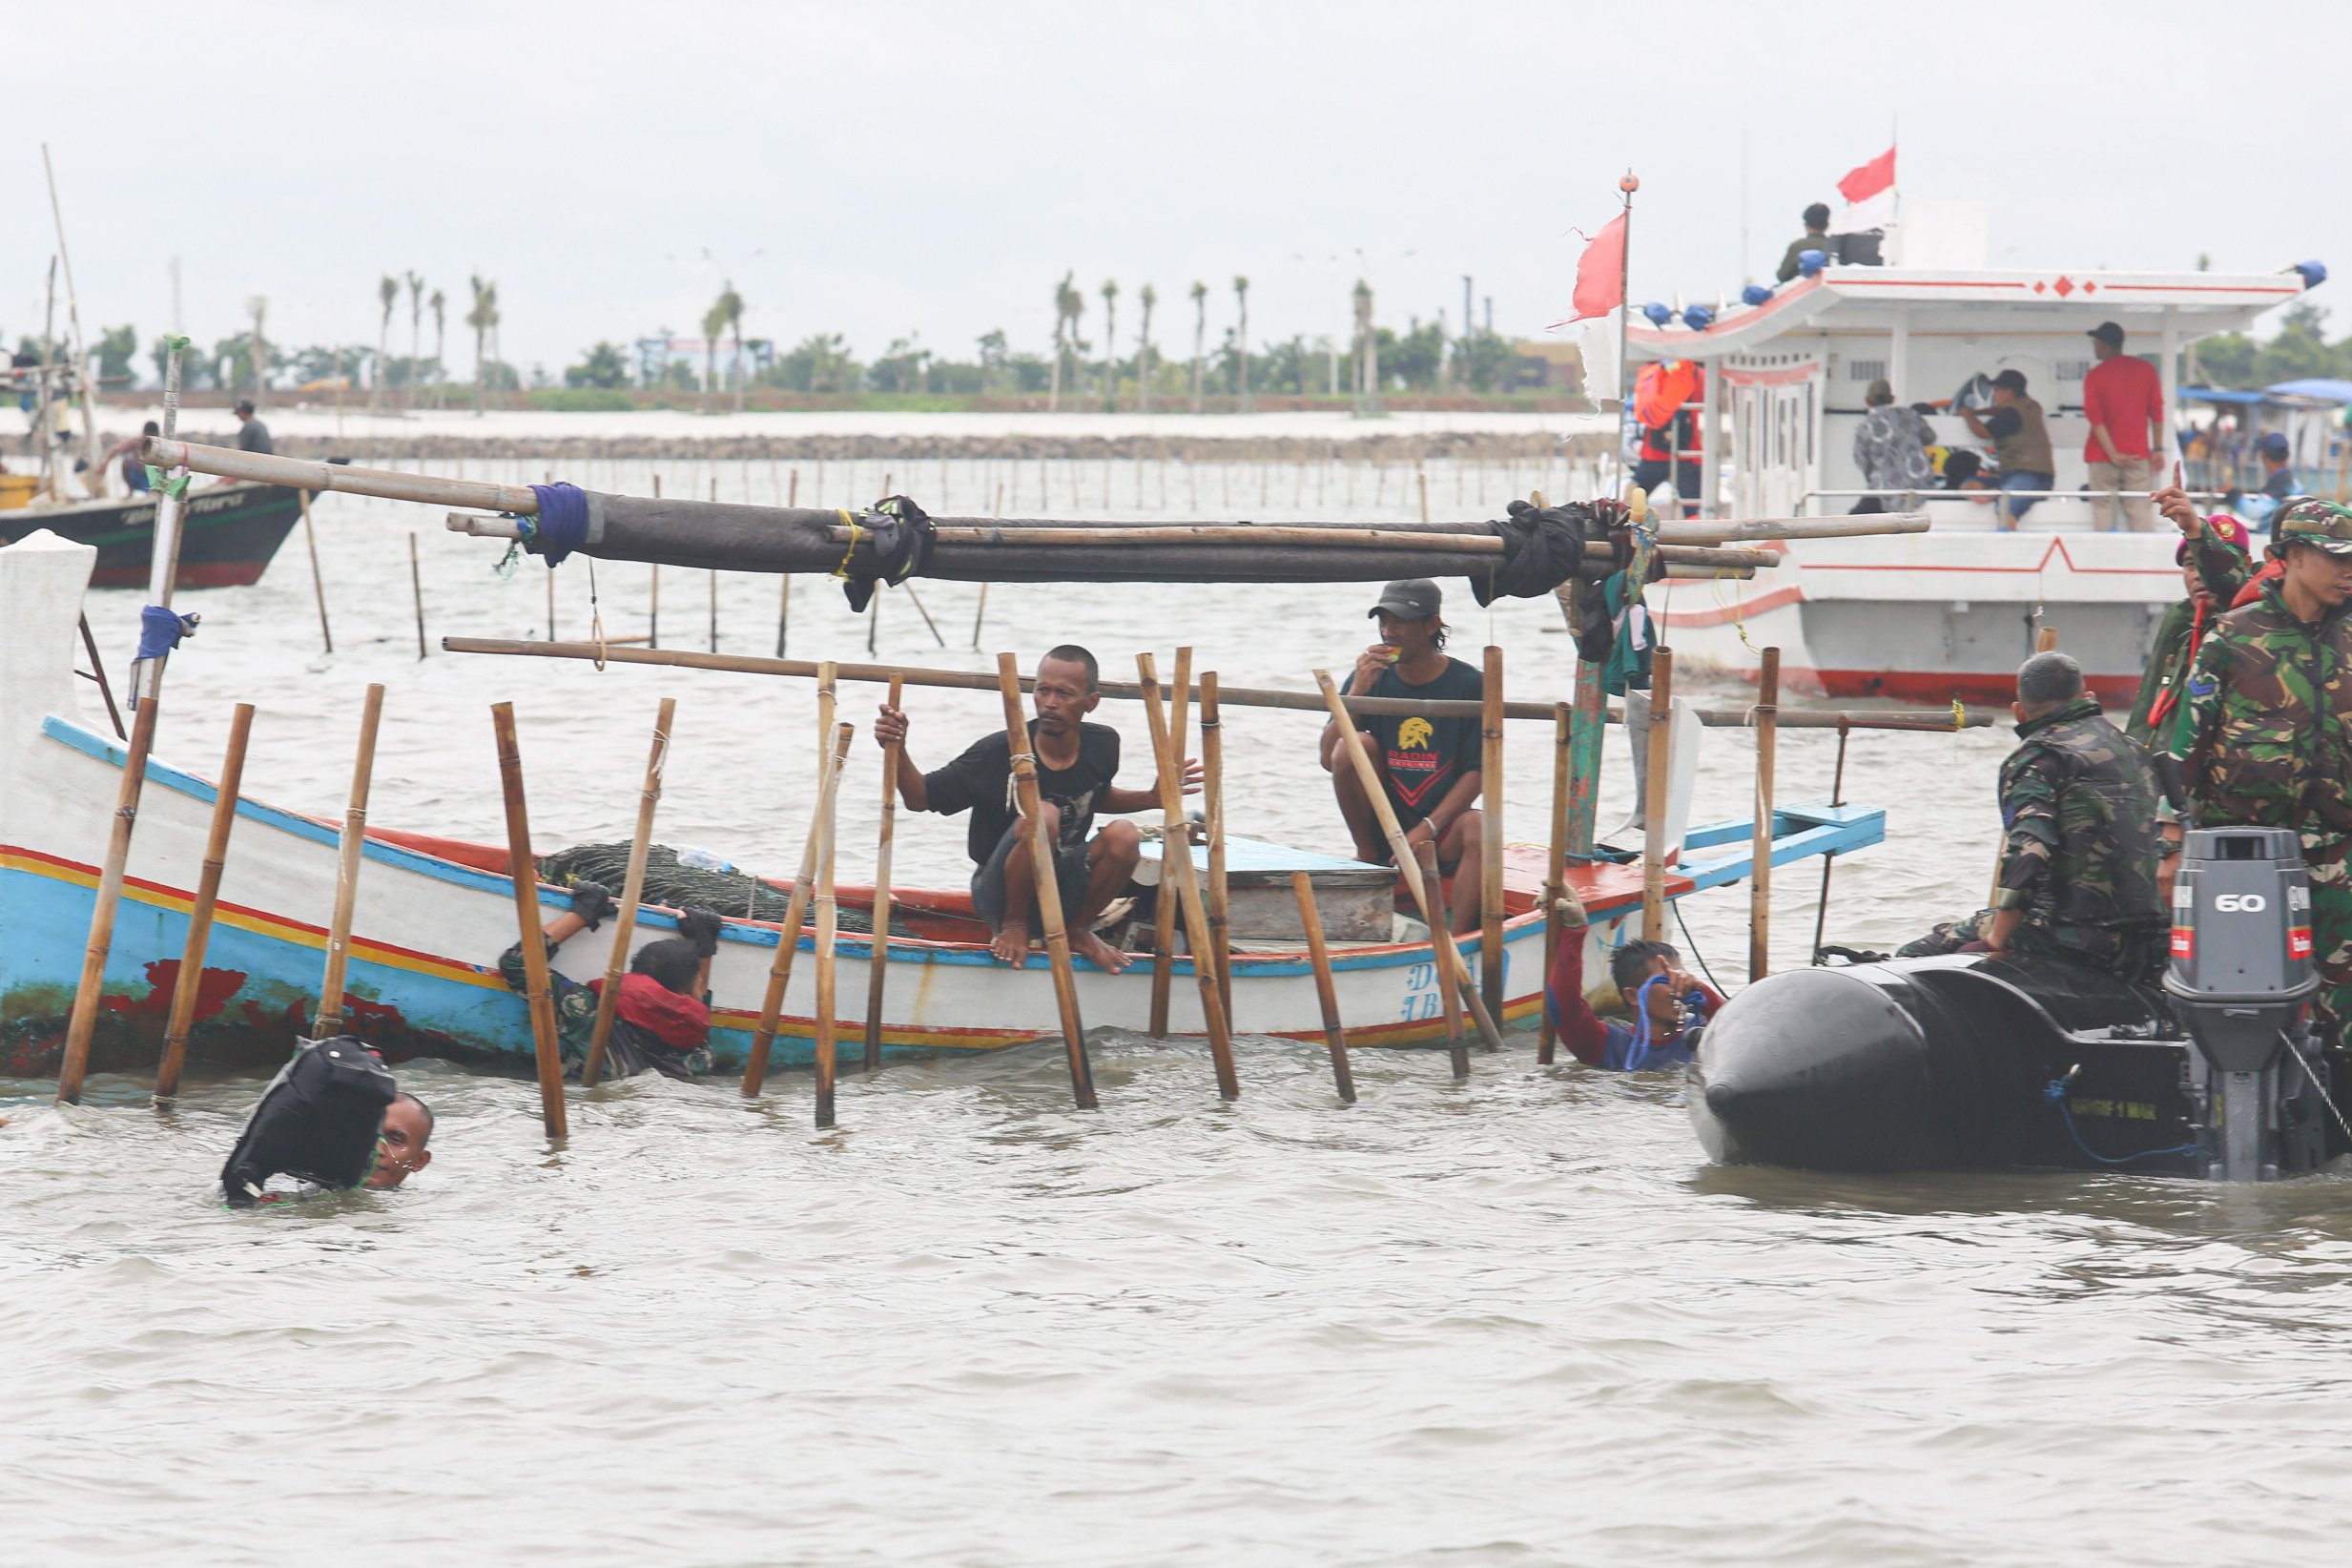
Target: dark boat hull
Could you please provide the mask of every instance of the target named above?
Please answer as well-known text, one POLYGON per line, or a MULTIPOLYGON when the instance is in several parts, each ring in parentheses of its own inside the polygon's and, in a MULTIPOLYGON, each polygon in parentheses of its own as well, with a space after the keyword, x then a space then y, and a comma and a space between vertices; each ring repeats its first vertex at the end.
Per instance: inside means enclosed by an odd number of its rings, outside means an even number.
MULTIPOLYGON (((258 581, 299 517, 299 489, 281 485, 241 483, 189 491, 175 586, 182 588, 251 585, 258 581)), ((91 580, 93 588, 144 588, 149 581, 156 505, 153 496, 0 512, 0 544, 44 529, 100 550, 91 580)))
MULTIPOLYGON (((2097 1169, 2192 1177, 2210 1175, 2215 1148, 2211 1075, 2172 1004, 2159 993, 2073 964, 1982 955, 1788 971, 1748 987, 1707 1028, 1693 1067, 1687 1108, 1701 1143, 1716 1162, 1848 1171, 1889 1171, 1984 1166, 2097 1169)), ((2343 1150, 2331 1121, 2297 1067, 2281 1062, 2282 1169, 2293 1174, 2343 1150)), ((2342 1080, 2338 1059, 2315 1070, 2342 1080)))

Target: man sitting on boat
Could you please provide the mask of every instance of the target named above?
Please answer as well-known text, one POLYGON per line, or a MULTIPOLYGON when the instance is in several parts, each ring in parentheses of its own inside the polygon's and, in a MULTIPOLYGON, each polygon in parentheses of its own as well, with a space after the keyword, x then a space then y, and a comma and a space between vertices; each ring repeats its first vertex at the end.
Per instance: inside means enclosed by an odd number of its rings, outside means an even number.
MULTIPOLYGON (((1028 725, 1044 825, 1052 845, 1064 925, 1073 953, 1115 973, 1132 960, 1095 933, 1091 926, 1128 886, 1141 860, 1141 836, 1133 823, 1116 819, 1089 836, 1097 814, 1150 810, 1161 804, 1157 789, 1118 789, 1114 782, 1122 755, 1118 731, 1084 719, 1100 703, 1099 665, 1091 652, 1073 644, 1051 649, 1039 663, 1032 691, 1036 714, 1028 725)), ((969 811, 967 849, 977 868, 970 884, 974 907, 992 930, 991 953, 1007 964, 1021 965, 1031 944, 1035 890, 1027 823, 1015 812, 1010 745, 1004 730, 993 730, 942 768, 926 774, 904 747, 909 726, 905 712, 885 704, 878 711, 874 736, 884 748, 897 746, 897 789, 907 810, 952 815, 969 811)), ((1198 793, 1199 765, 1187 760, 1183 791, 1198 793)))
POLYGON ((1980 440, 1991 441, 1999 472, 1995 484, 2006 494, 2000 504, 2003 531, 2011 531, 2040 498, 2014 492, 2047 492, 2054 484, 2054 458, 2042 406, 2027 394, 2028 379, 2015 368, 2008 368, 1991 379, 1991 411, 1981 420, 1973 407, 1959 410, 1971 432, 1980 440))
MULTIPOLYGON (((1478 864, 1484 820, 1475 802, 1480 797, 1482 749, 1479 719, 1365 714, 1362 738, 1408 844, 1434 841, 1441 872, 1478 864)), ((1368 615, 1378 620, 1380 638, 1359 656, 1348 689, 1349 695, 1477 702, 1483 696, 1482 671, 1446 654, 1441 589, 1429 579, 1392 581, 1368 615)), ((1385 832, 1354 769, 1347 764, 1344 735, 1334 721, 1326 724, 1321 742, 1322 765, 1331 774, 1338 803, 1360 861, 1381 865, 1393 859, 1385 832)), ((1479 879, 1467 876, 1455 878, 1450 908, 1449 928, 1457 935, 1480 929, 1479 879)))
POLYGON ((141 434, 123 438, 108 450, 99 461, 99 470, 120 459, 120 472, 128 491, 134 495, 147 493, 150 487, 145 467, 136 457, 144 438, 160 436, 160 429, 156 422, 149 421, 144 423, 141 434))
MULTIPOLYGON (((607 1048, 607 1073, 624 1079, 650 1070, 681 1081, 710 1070, 708 986, 708 961, 715 954, 720 917, 709 910, 688 909, 679 920, 680 937, 651 940, 639 948, 622 980, 607 1048)), ((586 1062, 604 982, 602 978, 584 984, 549 969, 562 1056, 573 1073, 586 1062)), ((563 940, 583 929, 596 930, 616 907, 609 890, 591 880, 578 880, 571 885, 571 909, 546 923, 543 934, 550 959, 563 940)), ((501 976, 517 994, 527 994, 523 946, 518 940, 500 958, 501 976)))
POLYGON ((2019 746, 2001 766, 1999 801, 2006 831, 1992 907, 1964 920, 1948 922, 1896 951, 1903 959, 1966 951, 2033 955, 2105 968, 2129 980, 2153 981, 2164 967, 2169 914, 2159 888, 2158 800, 2147 752, 2104 718, 2074 659, 2054 651, 2034 654, 2018 669, 2015 712, 2019 746))
POLYGON ((1611 980, 1627 1013, 1627 1020, 1604 1020, 1594 1010, 1584 991, 1584 954, 1588 918, 1574 891, 1565 889, 1555 906, 1560 934, 1547 988, 1546 1005, 1560 1041, 1581 1063, 1612 1070, 1638 1070, 1681 1065, 1691 1061, 1706 1022, 1724 1005, 1723 997, 1683 971, 1679 951, 1667 943, 1629 939, 1610 955, 1611 980))

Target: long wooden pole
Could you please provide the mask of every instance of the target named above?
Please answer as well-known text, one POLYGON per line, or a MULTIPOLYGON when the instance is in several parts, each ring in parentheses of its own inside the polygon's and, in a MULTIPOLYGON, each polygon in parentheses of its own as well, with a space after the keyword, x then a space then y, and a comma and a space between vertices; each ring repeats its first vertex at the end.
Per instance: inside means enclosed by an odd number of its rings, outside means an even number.
MULTIPOLYGON (((874 1072, 880 1067, 892 897, 891 887, 893 844, 901 745, 896 741, 884 745, 877 852, 872 905, 871 960, 864 1032, 863 1071, 874 1072)), ((903 682, 894 680, 889 689, 888 705, 895 710, 901 705, 903 682)))
POLYGON ((175 980, 155 1094, 157 1104, 168 1104, 175 1096, 201 986, 205 958, 228 846, 239 796, 242 772, 254 709, 248 702, 236 705, 222 766, 217 781, 215 807, 178 971, 175 980))
POLYGON ((800 864, 793 884, 758 1021, 741 1082, 741 1093, 750 1098, 761 1093, 783 1001, 797 950, 799 937, 821 865, 823 821, 820 814, 834 795, 845 759, 846 746, 836 733, 834 750, 820 753, 820 781, 800 864))
POLYGON ((1439 906, 1442 889, 1428 886, 1356 727, 1349 721, 1340 691, 1327 670, 1313 671, 1331 717, 1337 721, 1345 748, 1388 842, 1393 861, 1432 936, 1434 959, 1441 980, 1451 978, 1489 1048, 1501 1050, 1500 1031, 1487 1010, 1456 945, 1452 941, 1439 906))
MULTIPOLYGON (((1822 952, 1835 855, 1833 851, 1823 856, 1823 873, 1812 948, 1811 963, 1818 965, 1822 962, 1822 952)), ((1834 807, 1842 805, 1843 776, 1847 758, 1848 731, 1841 725, 1833 778, 1833 785, 1830 805, 1834 807)))
POLYGON ((87 615, 83 613, 78 622, 80 638, 92 664, 90 677, 98 688, 112 726, 119 739, 128 739, 128 733, 113 697, 103 661, 96 647, 87 615))
MULTIPOLYGON (((1432 964, 1438 975, 1436 982, 1452 1072, 1456 1081, 1464 1081, 1471 1075, 1467 1042, 1462 1018, 1461 992, 1445 982, 1442 964, 1432 964)), ((1442 886, 1434 843, 1425 839, 1414 844, 1413 853, 1423 883, 1434 887, 1442 886)), ((1432 927, 1433 950, 1441 946, 1458 952, 1457 940, 1449 930, 1432 927)), ((1471 867, 1458 867, 1457 876, 1471 875, 1471 867)))
MULTIPOLYGON (((624 646, 626 639, 608 639, 600 654, 599 645, 446 636, 441 646, 451 652, 638 664, 753 673, 788 678, 812 678, 820 671, 818 662, 624 646)), ((1943 733, 1991 725, 1991 713, 1970 711, 1958 717, 1948 708, 1857 711, 1796 710, 1780 714, 1781 728, 1889 730, 1943 733)), ((841 663, 836 666, 840 681, 885 685, 896 677, 911 687, 962 690, 995 690, 994 678, 978 672, 909 665, 841 663)), ((1350 713, 1483 719, 1484 705, 1476 699, 1415 699, 1342 695, 1342 705, 1350 713)), ((1314 692, 1276 689, 1223 687, 1220 701, 1226 705, 1324 713, 1324 700, 1314 692)), ((1701 724, 1712 728, 1748 728, 1748 708, 1696 709, 1701 724)), ((1504 719, 1551 723, 1555 712, 1551 702, 1505 701, 1504 719)), ((1098 690, 1108 700, 1134 700, 1142 694, 1136 683, 1104 679, 1098 690)), ((1605 707, 1596 674, 1593 686, 1596 724, 1622 723, 1622 714, 1605 707)))
POLYGON ((1220 996, 1225 1000, 1228 1031, 1232 1026, 1232 990, 1226 814, 1222 784, 1222 745, 1218 675, 1212 671, 1200 675, 1200 721, 1207 858, 1207 909, 1220 996))
MULTIPOLYGON (((134 711, 105 859, 100 870, 86 945, 61 1057, 57 1101, 77 1104, 82 1091, 138 808, 159 716, 161 688, 169 652, 145 661, 129 694, 134 711)), ((166 609, 171 606, 183 533, 181 519, 186 474, 183 469, 168 479, 159 495, 151 555, 149 603, 166 609)), ((167 358, 163 428, 168 434, 175 428, 180 384, 180 340, 175 340, 167 358)), ((42 426, 45 442, 50 428, 45 407, 42 426)), ((48 387, 48 362, 45 355, 43 387, 48 387)))
POLYGON ((1642 918, 1643 940, 1658 941, 1664 939, 1664 904, 1666 821, 1670 793, 1672 702, 1672 650, 1661 645, 1655 651, 1649 701, 1648 756, 1645 780, 1642 918))
MULTIPOLYGON (((1543 983, 1537 991, 1548 998, 1548 986, 1561 933, 1557 907, 1565 893, 1565 866, 1568 851, 1576 716, 1571 703, 1556 704, 1553 783, 1547 871, 1542 894, 1544 918, 1543 983)), ((1538 1063, 1551 1065, 1556 1056, 1557 1032, 1549 1002, 1539 1007, 1538 1063)))
POLYGON ((1601 667, 1598 661, 1579 661, 1574 688, 1569 744, 1569 813, 1566 840, 1568 855, 1589 857, 1595 847, 1598 801, 1608 713, 1601 667))
MULTIPOLYGON (((314 592, 320 618, 324 651, 331 654, 333 650, 331 632, 320 567, 317 548, 308 490, 297 490, 314 584, 314 592)), ((549 640, 553 641, 554 629, 550 617, 549 640)))
MULTIPOLYGON (((836 805, 838 769, 822 806, 823 847, 815 897, 815 1124, 821 1129, 836 1124, 836 1085, 837 1041, 837 918, 835 892, 836 805)), ((844 722, 836 727, 835 755, 845 757, 856 728, 844 722)))
POLYGON ((1749 982, 1764 978, 1768 972, 1772 852, 1775 835, 1775 789, 1780 650, 1771 646, 1763 650, 1755 719, 1757 752, 1753 836, 1751 841, 1751 881, 1749 982))
POLYGON ((336 892, 328 933, 320 1002, 312 1032, 313 1039, 326 1039, 341 1032, 351 929, 356 902, 357 885, 363 859, 367 808, 384 686, 372 683, 366 690, 346 812, 340 838, 336 892))
MULTIPOLYGON (((1189 859, 1189 824, 1180 803, 1170 806, 1164 797, 1162 881, 1155 900, 1153 967, 1148 1033, 1154 1038, 1167 1038, 1173 973, 1173 947, 1180 910, 1168 881, 1178 853, 1189 859)), ((1187 734, 1186 704, 1190 692, 1190 648, 1177 649, 1175 688, 1169 707, 1169 725, 1180 753, 1187 734)), ((1146 689, 1139 683, 1139 696, 1146 689)))
POLYGON ((629 950, 642 896, 654 816, 661 794, 676 700, 663 697, 657 711, 620 903, 616 912, 609 959, 581 1077, 582 1088, 592 1087, 601 1072, 617 1009, 617 1001, 630 959, 629 950))
POLYGON ((1356 1096, 1329 953, 1310 873, 1296 870, 1289 875, 1308 946, 1336 1090, 1343 1103, 1354 1104, 1356 1096))
POLYGON ((568 1135, 558 1029, 538 897, 538 876, 530 840, 518 738, 511 702, 491 705, 508 841, 508 860, 526 976, 526 998, 531 1024, 544 1128, 548 1139, 563 1140, 568 1135))
POLYGON ((421 569, 417 538, 413 531, 408 538, 408 550, 412 580, 412 590, 418 644, 418 656, 421 661, 427 657, 428 651, 425 628, 424 609, 422 595, 421 569))
POLYGON ((1018 807, 1027 836, 1036 907, 1046 950, 1076 1104, 1081 1110, 1098 1107, 1077 996, 1074 967, 1062 906, 1055 847, 1045 828, 1031 740, 1021 704, 1021 685, 1014 653, 999 653, 999 682, 1018 807))
MULTIPOLYGON (((1479 872, 1480 883, 1482 991, 1489 1013, 1500 1021, 1506 1005, 1504 930, 1505 915, 1503 855, 1505 836, 1505 795, 1503 733, 1504 659, 1501 648, 1491 645, 1484 649, 1481 780, 1482 835, 1479 872)), ((1471 868, 1463 866, 1456 875, 1468 875, 1471 868)))
MULTIPOLYGON (((1163 708, 1152 654, 1138 654, 1139 682, 1153 745, 1165 819, 1172 823, 1162 842, 1162 894, 1172 877, 1185 926, 1221 1098, 1232 1102, 1240 1093, 1225 1003, 1219 989, 1215 938, 1209 926, 1192 857, 1182 800, 1182 733, 1172 726, 1170 712, 1163 708)), ((1189 650, 1179 650, 1180 672, 1189 650)))

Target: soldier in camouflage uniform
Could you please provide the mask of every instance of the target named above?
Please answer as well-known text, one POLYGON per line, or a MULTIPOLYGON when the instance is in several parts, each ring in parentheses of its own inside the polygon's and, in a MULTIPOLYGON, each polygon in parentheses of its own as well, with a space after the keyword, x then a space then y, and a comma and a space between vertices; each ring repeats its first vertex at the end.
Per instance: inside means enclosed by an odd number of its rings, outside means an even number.
POLYGON ((2073 659, 2053 652, 2034 655, 2019 669, 2016 713, 2020 744, 2000 770, 2000 799, 2006 833, 1994 905, 1963 921, 1949 922, 1898 951, 1898 957, 1920 957, 1980 945, 1987 950, 2066 959, 2108 970, 2129 980, 2152 981, 2162 970, 2168 913, 2158 892, 2157 798, 2145 751, 2103 717, 2073 659))
POLYGON ((2197 826, 2287 827, 2300 833, 2310 878, 2315 953, 2321 976, 2316 1012, 2330 1042, 2340 1044, 2352 1015, 2352 875, 2345 862, 2352 840, 2352 510, 2306 498, 2285 507, 2275 516, 2270 553, 2283 561, 2283 574, 2263 584, 2260 599, 2223 615, 2205 643, 2188 685, 2186 732, 2180 742, 2197 826))

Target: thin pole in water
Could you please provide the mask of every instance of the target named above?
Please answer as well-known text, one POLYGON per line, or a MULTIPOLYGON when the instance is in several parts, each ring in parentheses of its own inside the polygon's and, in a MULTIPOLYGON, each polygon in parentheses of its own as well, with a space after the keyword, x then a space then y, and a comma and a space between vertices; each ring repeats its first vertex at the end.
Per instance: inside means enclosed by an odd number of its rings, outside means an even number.
POLYGON ((363 859, 366 817, 384 686, 373 683, 366 689, 345 815, 340 835, 337 882, 328 933, 320 1007, 313 1024, 312 1039, 325 1039, 341 1032, 350 940, 359 877, 363 859))
MULTIPOLYGON (((1480 890, 1482 990, 1489 1012, 1499 1021, 1506 1008, 1504 934, 1505 913, 1503 863, 1504 835, 1504 659, 1501 648, 1490 645, 1484 649, 1482 696, 1481 858, 1477 871, 1480 890)), ((1462 866, 1456 876, 1470 874, 1472 867, 1462 866)))
POLYGON ((1327 944, 1310 874, 1304 871, 1292 871, 1291 881, 1304 930, 1336 1088, 1342 1103, 1354 1104, 1356 1098, 1348 1050, 1327 944))
POLYGON ((1014 653, 999 653, 999 682, 1020 819, 1026 824, 1034 899, 1047 954, 1076 1104, 1081 1109, 1099 1108, 1076 991, 1074 968, 1062 906, 1054 848, 1045 830, 1031 741, 1022 711, 1021 682, 1014 653))
POLYGON ((1672 753, 1672 650, 1661 645, 1654 654, 1645 781, 1642 916, 1643 940, 1658 941, 1664 939, 1666 823, 1672 753))
POLYGON ((237 704, 223 762, 217 783, 215 807, 183 951, 175 980, 154 1098, 158 1106, 168 1104, 175 1096, 201 986, 205 959, 231 831, 235 819, 254 707, 248 703, 237 704))
MULTIPOLYGON (((821 861, 815 899, 816 931, 815 943, 815 1125, 828 1129, 836 1124, 837 918, 835 885, 836 836, 836 804, 841 768, 836 764, 819 813, 822 836, 821 861)), ((843 722, 836 727, 835 756, 845 757, 856 728, 843 722)))
MULTIPOLYGON (((888 934, 891 916, 891 866, 901 743, 894 741, 884 745, 877 852, 871 914, 870 971, 864 1034, 863 1070, 872 1073, 880 1066, 886 979, 889 961, 888 934)), ((889 688, 888 706, 897 711, 902 702, 903 681, 895 678, 889 688)))
MULTIPOLYGON (((329 655, 333 650, 331 633, 321 574, 316 544, 309 490, 299 489, 298 494, 314 584, 314 591, 320 623, 323 650, 329 655)), ((553 619, 550 612, 549 640, 554 640, 553 619)))
POLYGON ((748 1098, 760 1094, 799 941, 819 868, 824 824, 819 814, 833 797, 845 758, 847 741, 836 732, 833 750, 820 752, 817 812, 813 814, 797 876, 794 879, 758 1021, 741 1083, 741 1092, 748 1098))
POLYGON ((1780 650, 1770 646, 1762 654, 1757 705, 1753 711, 1757 748, 1754 819, 1751 846, 1751 873, 1749 983, 1764 978, 1768 970, 1770 895, 1775 827, 1774 807, 1780 650))
MULTIPOLYGON (((1208 922, 1191 854, 1189 830, 1182 803, 1183 731, 1171 727, 1170 714, 1163 710, 1152 654, 1138 654, 1139 682, 1153 744, 1165 820, 1168 825, 1162 842, 1162 888, 1172 879, 1181 908, 1221 1099, 1236 1101, 1240 1094, 1228 1020, 1229 1015, 1218 984, 1217 939, 1208 922)), ((1179 649, 1180 680, 1191 650, 1179 649)))
POLYGON ((544 1129, 551 1141, 567 1137, 567 1110, 563 1090, 563 1069, 547 957, 540 915, 537 868, 531 851, 519 745, 511 702, 491 706, 508 842, 508 861, 526 977, 526 997, 531 1027, 544 1129))
MULTIPOLYGON (((1188 832, 1180 805, 1170 806, 1164 802, 1162 881, 1155 898, 1154 964, 1149 1011, 1149 1034, 1154 1038, 1166 1038, 1173 975, 1173 944, 1179 907, 1169 881, 1173 865, 1171 844, 1188 832)), ((1186 706, 1190 691, 1191 650, 1187 647, 1177 650, 1173 691, 1170 695, 1168 720, 1173 741, 1180 756, 1188 732, 1186 706)))
POLYGON ((617 1006, 617 999, 625 978, 642 893, 655 811, 661 794, 676 700, 663 697, 659 705, 642 787, 638 814, 619 907, 616 913, 605 985, 600 996, 580 1082, 583 1089, 592 1086, 601 1071, 617 1006))
POLYGON ((427 657, 427 644, 421 581, 421 568, 416 532, 412 531, 408 539, 408 543, 418 650, 418 658, 422 661, 427 657))
POLYGON ((1555 710, 1554 773, 1547 870, 1543 890, 1544 909, 1543 981, 1537 992, 1548 1001, 1539 1009, 1538 1064, 1550 1064, 1556 1058, 1557 1033, 1548 1000, 1548 985, 1562 932, 1557 908, 1565 894, 1565 863, 1568 851, 1572 766, 1576 730, 1575 708, 1569 703, 1557 703, 1555 710))
MULTIPOLYGON (((1824 855, 1822 886, 1817 907, 1817 915, 1813 944, 1812 964, 1819 965, 1822 961, 1822 950, 1835 854, 1824 855)), ((1842 806, 1843 777, 1850 731, 1848 723, 1841 716, 1839 727, 1839 743, 1833 777, 1831 807, 1842 806)))

